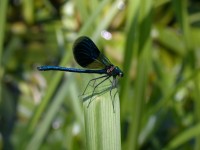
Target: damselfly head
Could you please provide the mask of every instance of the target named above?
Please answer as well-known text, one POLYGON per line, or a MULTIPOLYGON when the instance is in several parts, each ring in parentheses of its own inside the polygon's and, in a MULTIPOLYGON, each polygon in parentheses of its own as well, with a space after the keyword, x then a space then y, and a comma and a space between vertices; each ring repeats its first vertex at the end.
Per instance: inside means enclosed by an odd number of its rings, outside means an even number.
POLYGON ((118 66, 115 66, 114 72, 114 76, 116 76, 123 77, 123 73, 118 66))

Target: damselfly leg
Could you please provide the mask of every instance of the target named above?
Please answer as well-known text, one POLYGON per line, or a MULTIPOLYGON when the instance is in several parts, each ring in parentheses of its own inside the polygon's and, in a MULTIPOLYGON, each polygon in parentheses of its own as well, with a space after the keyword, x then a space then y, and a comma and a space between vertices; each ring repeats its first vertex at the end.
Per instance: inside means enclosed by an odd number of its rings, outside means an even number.
POLYGON ((89 107, 90 104, 92 100, 92 98, 97 87, 104 82, 110 78, 110 76, 107 76, 107 77, 95 86, 91 95, 91 97, 87 107, 89 107))
POLYGON ((103 76, 99 76, 101 77, 94 78, 89 81, 82 94, 82 97, 84 95, 87 89, 91 82, 94 82, 92 86, 93 88, 96 82, 96 80, 106 77, 108 76, 106 75, 103 76))

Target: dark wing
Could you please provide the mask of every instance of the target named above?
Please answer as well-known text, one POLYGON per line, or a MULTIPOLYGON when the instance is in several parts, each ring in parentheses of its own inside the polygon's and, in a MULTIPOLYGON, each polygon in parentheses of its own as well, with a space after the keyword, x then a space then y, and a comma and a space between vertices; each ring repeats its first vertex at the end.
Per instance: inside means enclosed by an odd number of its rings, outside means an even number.
POLYGON ((77 63, 81 66, 87 68, 93 69, 104 68, 109 65, 110 65, 110 61, 102 54, 101 53, 94 43, 91 39, 85 36, 81 36, 83 37, 79 37, 75 42, 73 47, 73 51, 74 57, 77 63))

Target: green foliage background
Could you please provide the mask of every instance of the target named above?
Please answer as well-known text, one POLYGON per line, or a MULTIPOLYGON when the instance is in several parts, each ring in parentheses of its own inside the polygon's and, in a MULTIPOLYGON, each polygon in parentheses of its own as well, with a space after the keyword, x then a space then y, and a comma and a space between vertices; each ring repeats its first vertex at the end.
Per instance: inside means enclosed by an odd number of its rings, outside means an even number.
POLYGON ((200 63, 200 2, 196 0, 92 0, 43 0, 15 1, 1 0, 0 5, 0 55, 1 61, 0 76, 1 80, 0 97, 0 149, 86 149, 82 107, 82 103, 78 96, 83 90, 91 76, 75 74, 56 72, 38 72, 35 66, 47 64, 73 67, 77 67, 72 55, 72 43, 79 35, 86 35, 93 39, 110 60, 124 71, 124 75, 119 84, 120 94, 122 149, 191 149, 200 150, 200 77, 199 73, 200 63))

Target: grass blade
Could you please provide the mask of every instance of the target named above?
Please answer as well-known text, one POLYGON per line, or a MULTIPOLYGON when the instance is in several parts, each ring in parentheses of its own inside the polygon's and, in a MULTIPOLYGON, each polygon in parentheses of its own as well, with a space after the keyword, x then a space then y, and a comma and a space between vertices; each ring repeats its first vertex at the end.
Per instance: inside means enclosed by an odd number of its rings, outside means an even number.
MULTIPOLYGON (((120 122, 120 107, 118 93, 116 96, 114 102, 114 109, 113 111, 112 100, 109 91, 106 92, 106 93, 96 98, 90 103, 89 107, 88 108, 88 103, 90 99, 90 98, 85 101, 83 106, 84 110, 85 125, 86 139, 86 145, 88 150, 108 150, 106 149, 113 150, 111 149, 120 150, 121 148, 121 143, 120 122)), ((106 82, 110 84, 110 81, 106 82)), ((111 92, 114 93, 114 91, 111 92)))

